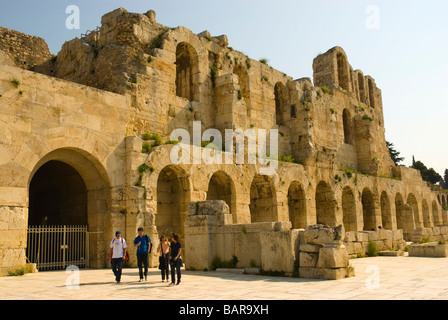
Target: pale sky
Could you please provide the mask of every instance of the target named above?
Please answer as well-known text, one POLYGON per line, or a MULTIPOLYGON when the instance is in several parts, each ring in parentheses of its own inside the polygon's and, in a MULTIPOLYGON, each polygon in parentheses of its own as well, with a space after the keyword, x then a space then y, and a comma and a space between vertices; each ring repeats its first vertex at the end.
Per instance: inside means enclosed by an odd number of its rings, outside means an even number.
POLYGON ((315 1, 293 0, 229 0, 225 1, 203 0, 159 0, 155 1, 133 0, 122 1, 114 0, 38 0, 17 1, 0 3, 0 26, 9 28, 44 38, 55 55, 59 51, 63 43, 101 25, 101 16, 119 7, 123 7, 131 12, 143 13, 151 9, 156 10, 158 22, 170 27, 184 26, 196 33, 209 30, 214 37, 226 33, 232 47, 254 59, 267 58, 270 65, 294 78, 312 77, 312 62, 316 56, 337 45, 345 50, 352 67, 372 76, 382 91, 386 133, 386 137, 405 158, 404 165, 410 166, 413 156, 442 175, 448 166, 448 149, 445 144, 448 114, 448 98, 443 94, 447 91, 448 59, 448 0, 421 1, 417 0, 370 1, 358 0, 325 0, 315 1), (68 30, 65 25, 68 15, 65 8, 74 4, 80 8, 80 29, 68 30), (372 5, 375 11, 367 11, 372 5))

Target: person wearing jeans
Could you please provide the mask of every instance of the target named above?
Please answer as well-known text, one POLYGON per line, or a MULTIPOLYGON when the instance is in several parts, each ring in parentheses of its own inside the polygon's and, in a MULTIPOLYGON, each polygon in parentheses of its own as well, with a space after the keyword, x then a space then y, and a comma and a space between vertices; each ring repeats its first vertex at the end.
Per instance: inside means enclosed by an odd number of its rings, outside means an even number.
POLYGON ((171 277, 171 281, 170 286, 174 286, 175 284, 176 272, 177 270, 177 281, 176 285, 179 285, 181 280, 181 275, 182 259, 181 255, 182 247, 181 243, 179 241, 178 235, 173 233, 172 237, 172 241, 170 247, 170 253, 171 251, 170 259, 171 277))
POLYGON ((143 282, 143 275, 146 282, 147 281, 148 267, 148 256, 150 249, 150 244, 151 240, 148 236, 144 234, 143 229, 141 226, 138 230, 138 236, 134 240, 134 245, 137 249, 137 259, 139 271, 139 278, 140 276, 139 282, 143 282))
POLYGON ((123 260, 126 255, 127 247, 125 239, 121 238, 121 232, 117 230, 116 237, 111 241, 110 248, 110 253, 109 258, 113 273, 114 273, 117 284, 121 283, 121 279, 123 264, 123 260))

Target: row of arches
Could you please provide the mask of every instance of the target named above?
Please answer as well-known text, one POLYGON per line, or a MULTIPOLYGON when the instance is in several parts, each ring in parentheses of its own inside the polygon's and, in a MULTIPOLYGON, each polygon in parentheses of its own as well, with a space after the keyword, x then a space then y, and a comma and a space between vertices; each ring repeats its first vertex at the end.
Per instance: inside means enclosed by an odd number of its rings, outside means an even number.
MULTIPOLYGON (((176 67, 176 76, 175 80, 176 90, 176 96, 184 98, 190 101, 198 101, 199 99, 198 93, 199 77, 199 57, 196 51, 192 45, 186 42, 180 42, 176 48, 176 59, 175 63, 176 67)), ((250 94, 249 75, 242 63, 234 65, 232 73, 237 76, 239 88, 239 99, 244 101, 246 105, 247 115, 250 118, 250 109, 251 105, 250 94)), ((286 87, 282 82, 277 82, 274 87, 275 113, 275 123, 281 126, 284 122, 283 111, 289 106, 286 87)))
MULTIPOLYGON (((249 185, 236 185, 232 177, 224 171, 217 171, 210 174, 206 190, 206 197, 200 200, 223 200, 228 204, 234 223, 249 223, 291 221, 293 229, 303 228, 308 225, 318 223, 333 226, 343 224, 347 231, 371 230, 381 226, 386 229, 402 229, 408 237, 416 228, 435 226, 446 223, 436 199, 430 203, 425 198, 419 202, 413 193, 403 194, 399 192, 392 194, 384 190, 379 195, 367 187, 361 190, 348 186, 335 190, 326 181, 320 181, 315 188, 308 182, 293 180, 279 190, 279 185, 273 177, 255 174, 249 185), (249 213, 249 219, 239 217, 247 208, 249 213)), ((51 153, 42 159, 32 172, 29 186, 29 224, 88 224, 91 231, 100 232, 104 231, 111 232, 113 227, 106 214, 110 209, 110 196, 107 195, 109 183, 105 172, 98 171, 101 166, 96 165, 89 157, 73 150, 61 150, 51 153)), ((185 219, 188 213, 188 204, 193 200, 198 199, 198 191, 193 186, 192 177, 182 167, 174 165, 166 165, 157 176, 156 193, 157 205, 155 220, 158 234, 178 233, 183 238, 185 219)), ((101 258, 95 257, 102 249, 102 239, 99 232, 91 241, 91 256, 101 265, 101 258)))
MULTIPOLYGON (((310 224, 318 223, 333 226, 344 224, 346 231, 353 231, 372 230, 380 227, 390 230, 403 229, 405 234, 410 235, 412 231, 420 227, 430 227, 439 225, 443 223, 439 207, 434 199, 430 204, 424 198, 419 205, 416 195, 409 193, 405 199, 399 191, 394 195, 384 191, 379 195, 367 187, 362 190, 358 190, 346 185, 337 196, 329 183, 321 181, 310 195, 310 188, 305 188, 303 183, 296 180, 291 182, 287 190, 286 200, 277 198, 279 194, 272 177, 259 175, 254 176, 247 194, 250 200, 236 199, 242 195, 237 195, 234 182, 228 174, 222 171, 217 171, 211 176, 208 185, 206 200, 223 200, 228 204, 235 224, 241 220, 240 215, 241 204, 248 204, 251 223, 284 221, 289 219, 294 229, 303 228, 310 224), (281 214, 279 209, 283 206, 287 206, 287 217, 281 214)), ((156 224, 159 230, 170 229, 175 229, 174 224, 182 226, 187 213, 187 205, 191 198, 191 187, 188 182, 188 177, 180 169, 171 165, 164 168, 158 178, 157 191, 158 196, 156 224), (179 212, 178 218, 173 219, 173 212, 179 212)))
POLYGON ((361 71, 358 70, 354 72, 349 65, 346 55, 342 52, 338 52, 336 55, 337 75, 337 79, 339 87, 346 91, 353 92, 357 95, 358 99, 363 103, 373 108, 377 107, 376 106, 376 100, 375 96, 376 88, 375 84, 372 78, 368 77, 364 77, 361 71))

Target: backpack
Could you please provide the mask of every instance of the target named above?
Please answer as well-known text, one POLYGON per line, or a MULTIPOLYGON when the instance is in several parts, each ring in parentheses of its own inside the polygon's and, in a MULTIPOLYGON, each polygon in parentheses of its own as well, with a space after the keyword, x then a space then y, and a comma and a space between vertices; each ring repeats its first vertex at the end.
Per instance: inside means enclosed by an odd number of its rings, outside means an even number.
MULTIPOLYGON (((123 259, 125 262, 129 262, 130 259, 129 254, 127 249, 125 255, 123 259)), ((123 238, 121 238, 121 243, 123 248, 123 238)), ((116 238, 114 238, 112 242, 113 243, 115 242, 116 238)))
POLYGON ((151 253, 152 251, 153 244, 152 243, 148 235, 145 234, 146 239, 147 243, 148 245, 149 243, 149 248, 148 253, 151 253))

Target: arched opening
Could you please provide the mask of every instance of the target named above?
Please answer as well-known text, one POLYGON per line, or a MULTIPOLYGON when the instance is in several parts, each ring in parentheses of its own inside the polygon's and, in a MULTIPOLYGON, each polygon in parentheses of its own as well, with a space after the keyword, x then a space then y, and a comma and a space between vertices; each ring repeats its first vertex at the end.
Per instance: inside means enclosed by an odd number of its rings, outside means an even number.
POLYGON ((358 80, 359 92, 360 100, 362 103, 366 103, 366 93, 364 77, 361 73, 358 73, 358 80))
POLYGON ((186 172, 180 167, 173 165, 167 166, 160 172, 157 183, 157 212, 155 222, 159 236, 162 235, 168 236, 175 232, 179 235, 181 244, 184 238, 184 225, 185 219, 188 213, 188 204, 190 201, 190 184, 186 172))
POLYGON ((354 193, 350 187, 346 187, 343 189, 342 198, 343 221, 346 232, 347 231, 358 231, 357 223, 356 210, 356 203, 354 193))
POLYGON ((238 80, 240 89, 239 90, 238 97, 240 100, 243 99, 246 105, 246 108, 247 116, 250 116, 250 108, 249 81, 249 77, 247 71, 240 63, 233 68, 233 73, 238 76, 238 80))
POLYGON ((288 103, 286 89, 285 85, 280 82, 276 83, 274 90, 275 92, 275 101, 276 119, 275 121, 278 126, 283 125, 284 121, 283 116, 284 111, 288 103))
POLYGON ((392 218, 390 202, 389 198, 386 192, 384 190, 381 195, 380 202, 381 208, 382 226, 384 229, 391 230, 393 229, 392 218))
POLYGON ((251 221, 252 223, 267 222, 273 222, 277 221, 277 206, 276 195, 274 187, 272 184, 272 180, 269 176, 263 175, 256 175, 251 185, 250 192, 250 207, 251 221))
POLYGON ((440 225, 443 224, 443 223, 440 218, 439 214, 438 205, 437 207, 437 202, 434 200, 432 203, 432 208, 433 222, 435 227, 440 225))
POLYGON ((337 53, 337 67, 338 77, 339 87, 343 89, 348 91, 350 86, 349 78, 349 70, 347 60, 345 56, 341 53, 337 53))
POLYGON ((235 199, 235 189, 234 184, 229 175, 222 171, 217 171, 219 172, 214 173, 209 183, 207 195, 207 200, 222 200, 226 202, 229 207, 231 213, 233 218, 233 221, 237 221, 236 215, 236 211, 235 206, 236 206, 235 199))
POLYGON ((195 84, 195 80, 198 75, 198 63, 197 54, 193 47, 189 43, 182 42, 177 46, 176 51, 176 95, 183 98, 187 99, 191 101, 195 100, 195 95, 196 91, 195 84))
POLYGON ((397 229, 402 230, 403 230, 403 233, 408 233, 407 220, 405 205, 403 198, 403 196, 399 193, 397 193, 395 199, 396 216, 397 222, 397 229))
POLYGON ((349 144, 353 144, 353 130, 352 119, 350 113, 347 109, 344 109, 343 114, 343 119, 344 139, 344 143, 349 144))
POLYGON ((335 227, 337 222, 336 219, 336 203, 333 191, 327 182, 321 181, 318 185, 316 191, 316 213, 317 223, 335 227))
POLYGON ((419 212, 417 200, 415 196, 412 193, 408 195, 407 202, 408 207, 409 205, 410 215, 409 219, 410 225, 412 227, 411 231, 417 228, 421 227, 421 225, 419 217, 419 212))
MULTIPOLYGON (((29 185, 29 226, 45 226, 53 231, 55 226, 84 226, 89 233, 88 242, 83 243, 77 242, 77 253, 73 253, 75 239, 70 235, 66 235, 66 243, 58 243, 59 239, 52 235, 47 239, 49 247, 39 253, 50 252, 50 246, 56 246, 52 252, 61 252, 61 245, 67 245, 66 254, 72 261, 87 260, 90 268, 103 268, 107 266, 108 260, 105 250, 106 243, 113 232, 111 222, 109 218, 111 201, 110 185, 107 173, 101 163, 91 155, 83 150, 66 148, 55 150, 42 158, 35 166, 30 176, 29 185)), ((28 237, 27 252, 30 252, 30 241, 34 241, 33 237, 28 237)), ((58 261, 55 265, 63 267, 58 261)), ((58 259, 56 254, 51 258, 58 259)), ((51 231, 46 234, 50 236, 51 231)))
POLYGON ((373 108, 375 108, 376 104, 375 91, 375 86, 372 80, 372 79, 369 78, 368 81, 369 96, 370 102, 370 106, 373 108))
POLYGON ((74 168, 64 162, 58 161, 49 161, 37 170, 31 181, 29 191, 29 214, 28 223, 31 226, 46 225, 87 225, 87 189, 82 178, 74 168))
POLYGON ((292 224, 292 228, 295 229, 305 228, 307 224, 306 213, 306 198, 305 191, 302 186, 300 182, 294 180, 290 185, 288 192, 288 199, 289 217, 292 224))
POLYGON ((363 217, 364 222, 364 226, 363 230, 367 231, 376 230, 377 226, 376 227, 375 208, 375 201, 373 193, 367 188, 366 187, 363 191, 362 195, 363 217))
POLYGON ((431 227, 431 221, 430 212, 428 204, 426 200, 423 200, 422 203, 423 222, 424 227, 428 227, 427 228, 431 227))

